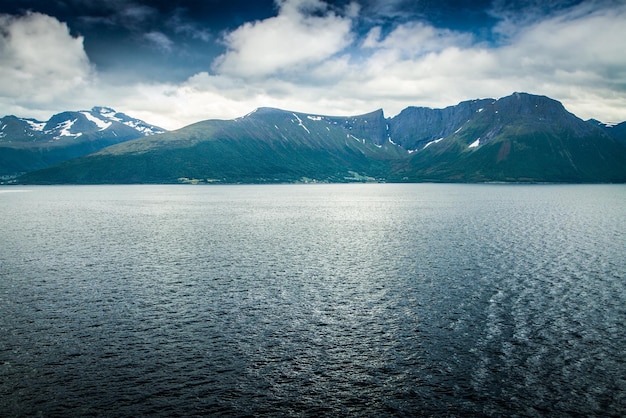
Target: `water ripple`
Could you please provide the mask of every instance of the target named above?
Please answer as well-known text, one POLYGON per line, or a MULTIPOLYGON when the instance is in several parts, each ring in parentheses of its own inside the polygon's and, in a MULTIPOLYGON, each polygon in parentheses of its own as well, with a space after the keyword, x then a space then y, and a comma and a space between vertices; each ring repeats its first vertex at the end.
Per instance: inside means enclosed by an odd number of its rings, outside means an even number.
POLYGON ((619 186, 322 185, 310 186, 162 187, 43 187, 4 196, 0 224, 5 238, 0 254, 0 407, 5 416, 338 416, 605 416, 626 414, 625 309, 626 188, 619 186))

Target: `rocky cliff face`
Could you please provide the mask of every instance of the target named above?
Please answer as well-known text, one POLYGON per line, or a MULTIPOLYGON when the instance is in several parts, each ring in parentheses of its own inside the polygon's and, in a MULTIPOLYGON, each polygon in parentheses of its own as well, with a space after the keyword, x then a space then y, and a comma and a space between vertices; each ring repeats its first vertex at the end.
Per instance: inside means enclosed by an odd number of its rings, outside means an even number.
POLYGON ((462 102, 455 106, 450 106, 443 109, 434 109, 423 107, 409 107, 390 120, 390 130, 389 134, 393 142, 408 150, 418 150, 424 148, 428 143, 451 135, 463 124, 484 108, 496 101, 493 99, 482 99, 462 102))
POLYGON ((488 181, 527 182, 621 182, 626 180, 626 148, 598 127, 583 121, 565 110, 561 103, 550 98, 522 93, 515 93, 480 108, 452 134, 423 148, 412 155, 403 171, 407 180, 416 180, 480 182, 488 181))
POLYGON ((356 137, 369 140, 378 145, 382 145, 388 141, 389 129, 388 121, 385 117, 382 108, 373 112, 366 114, 353 117, 349 117, 343 118, 342 126, 350 133, 356 137))

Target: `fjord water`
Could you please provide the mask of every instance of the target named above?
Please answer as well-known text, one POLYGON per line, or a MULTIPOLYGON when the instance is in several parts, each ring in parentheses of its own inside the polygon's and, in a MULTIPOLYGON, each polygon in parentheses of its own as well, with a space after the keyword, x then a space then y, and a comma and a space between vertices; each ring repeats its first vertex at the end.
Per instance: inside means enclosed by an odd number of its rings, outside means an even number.
POLYGON ((626 187, 622 185, 420 185, 360 184, 356 185, 193 186, 89 186, 0 188, 0 409, 2 416, 318 416, 462 416, 625 415, 626 403, 626 187))

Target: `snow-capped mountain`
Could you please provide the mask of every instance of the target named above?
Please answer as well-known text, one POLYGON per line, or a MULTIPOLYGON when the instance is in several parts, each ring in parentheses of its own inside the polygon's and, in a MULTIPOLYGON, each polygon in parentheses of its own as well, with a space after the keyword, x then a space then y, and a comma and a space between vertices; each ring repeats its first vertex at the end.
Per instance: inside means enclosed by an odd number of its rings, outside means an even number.
POLYGON ((45 122, 27 118, 20 118, 13 116, 6 116, 0 119, 0 143, 4 144, 19 142, 53 142, 65 140, 87 139, 91 141, 104 138, 109 136, 128 139, 161 133, 166 130, 106 107, 95 107, 88 111, 68 111, 57 114, 45 122))
POLYGON ((95 107, 90 110, 68 111, 54 115, 47 121, 39 121, 34 119, 11 116, 0 117, 0 177, 11 177, 26 172, 47 167, 56 163, 97 151, 107 146, 147 136, 165 132, 165 130, 107 107, 95 107))

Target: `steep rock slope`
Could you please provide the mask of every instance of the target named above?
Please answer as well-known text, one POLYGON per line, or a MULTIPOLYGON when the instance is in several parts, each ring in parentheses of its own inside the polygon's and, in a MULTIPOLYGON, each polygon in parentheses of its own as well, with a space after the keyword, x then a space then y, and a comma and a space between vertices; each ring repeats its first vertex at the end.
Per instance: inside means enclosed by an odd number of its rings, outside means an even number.
POLYGON ((583 121, 565 110, 561 103, 543 96, 516 93, 510 96, 495 101, 480 109, 452 134, 439 141, 433 142, 412 155, 404 167, 396 171, 397 179, 408 181, 506 181, 539 182, 626 182, 626 148, 599 128, 583 121))
POLYGON ((449 136, 478 112, 496 100, 493 99, 481 99, 461 102, 457 105, 447 107, 443 109, 433 109, 425 107, 408 107, 389 121, 389 135, 393 142, 408 150, 415 151, 422 149, 430 142, 449 136))

